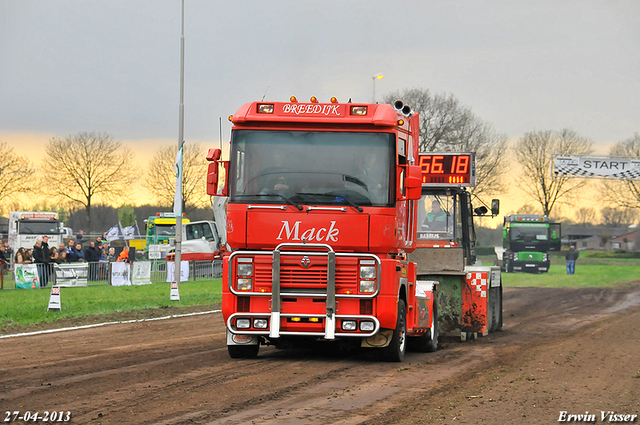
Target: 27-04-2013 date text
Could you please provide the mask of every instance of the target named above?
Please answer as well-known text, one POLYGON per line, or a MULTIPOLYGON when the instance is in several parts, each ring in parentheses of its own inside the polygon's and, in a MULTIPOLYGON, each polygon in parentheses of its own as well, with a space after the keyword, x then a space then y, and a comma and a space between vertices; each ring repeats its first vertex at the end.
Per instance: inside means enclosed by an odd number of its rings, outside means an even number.
POLYGON ((27 411, 23 412, 17 411, 5 411, 5 416, 3 422, 14 422, 18 421, 29 422, 68 422, 71 418, 71 411, 45 411, 41 414, 40 412, 33 412, 27 411))

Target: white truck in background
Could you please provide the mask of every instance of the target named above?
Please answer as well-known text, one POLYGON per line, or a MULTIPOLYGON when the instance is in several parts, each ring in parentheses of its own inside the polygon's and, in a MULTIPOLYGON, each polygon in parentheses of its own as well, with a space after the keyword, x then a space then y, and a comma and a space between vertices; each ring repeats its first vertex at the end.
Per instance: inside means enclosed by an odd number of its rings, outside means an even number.
MULTIPOLYGON (((221 259, 224 251, 230 249, 227 245, 226 230, 226 197, 215 197, 213 203, 213 209, 215 221, 210 221, 206 220, 200 221, 190 222, 183 225, 183 239, 181 243, 181 259, 184 261, 210 261, 221 259)), ((167 260, 173 261, 175 252, 172 250, 167 256, 167 260)))
POLYGON ((9 244, 15 252, 20 248, 32 249, 36 242, 37 236, 49 236, 48 246, 56 247, 63 242, 61 231, 61 225, 56 212, 38 212, 22 211, 20 212, 10 212, 8 232, 8 238, 9 244))

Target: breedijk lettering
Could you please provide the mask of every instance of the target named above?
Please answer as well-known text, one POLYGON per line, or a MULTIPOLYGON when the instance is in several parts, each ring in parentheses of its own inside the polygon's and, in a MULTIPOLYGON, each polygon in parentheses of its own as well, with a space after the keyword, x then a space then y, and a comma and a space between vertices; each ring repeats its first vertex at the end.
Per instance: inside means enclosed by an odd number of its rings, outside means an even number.
POLYGON ((315 227, 306 229, 301 232, 300 226, 303 221, 297 221, 291 226, 288 221, 282 221, 283 224, 276 240, 282 240, 284 235, 284 240, 297 241, 303 240, 310 242, 315 240, 319 242, 323 241, 330 242, 328 241, 336 242, 338 241, 339 229, 335 228, 336 221, 331 221, 328 229, 324 227, 320 228, 316 231, 315 227))
POLYGON ((282 112, 285 114, 294 114, 298 115, 302 114, 323 115, 327 116, 331 115, 336 116, 340 116, 339 105, 330 104, 284 104, 282 112))

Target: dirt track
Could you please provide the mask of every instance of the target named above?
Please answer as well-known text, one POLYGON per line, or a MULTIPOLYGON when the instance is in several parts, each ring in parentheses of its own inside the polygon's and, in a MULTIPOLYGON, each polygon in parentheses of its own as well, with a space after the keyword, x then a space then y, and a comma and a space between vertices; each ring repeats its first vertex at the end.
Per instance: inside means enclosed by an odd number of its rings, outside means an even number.
POLYGON ((570 414, 595 414, 601 424, 601 411, 614 411, 618 414, 640 414, 640 340, 636 334, 640 320, 640 281, 631 287, 575 290, 526 288, 505 290, 505 330, 474 341, 443 340, 439 352, 428 354, 408 353, 405 363, 380 363, 367 352, 349 355, 315 350, 279 350, 263 346, 257 360, 231 360, 227 355, 223 323, 219 313, 150 322, 114 325, 33 336, 0 339, 0 420, 6 419, 5 411, 70 411, 74 424, 310 424, 505 423, 546 424, 557 423, 562 410, 570 414))

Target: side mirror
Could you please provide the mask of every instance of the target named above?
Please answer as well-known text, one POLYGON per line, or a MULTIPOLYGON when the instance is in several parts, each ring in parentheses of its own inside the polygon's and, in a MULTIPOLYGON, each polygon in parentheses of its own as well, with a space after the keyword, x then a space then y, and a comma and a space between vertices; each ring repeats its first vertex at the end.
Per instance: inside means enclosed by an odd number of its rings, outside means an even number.
POLYGON ((491 210, 492 216, 496 216, 499 215, 500 205, 500 200, 498 199, 493 199, 491 203, 491 210))
POLYGON ((404 182, 406 190, 406 195, 407 199, 412 200, 417 200, 421 199, 422 185, 422 174, 421 167, 417 165, 410 165, 406 167, 407 173, 406 177, 404 182))
POLYGON ((482 216, 486 214, 488 211, 488 210, 485 206, 481 206, 474 209, 474 214, 478 216, 482 216))
POLYGON ((218 161, 221 155, 221 150, 212 148, 208 151, 206 159, 211 162, 208 167, 207 178, 207 182, 206 186, 208 195, 217 195, 218 177, 218 161))

